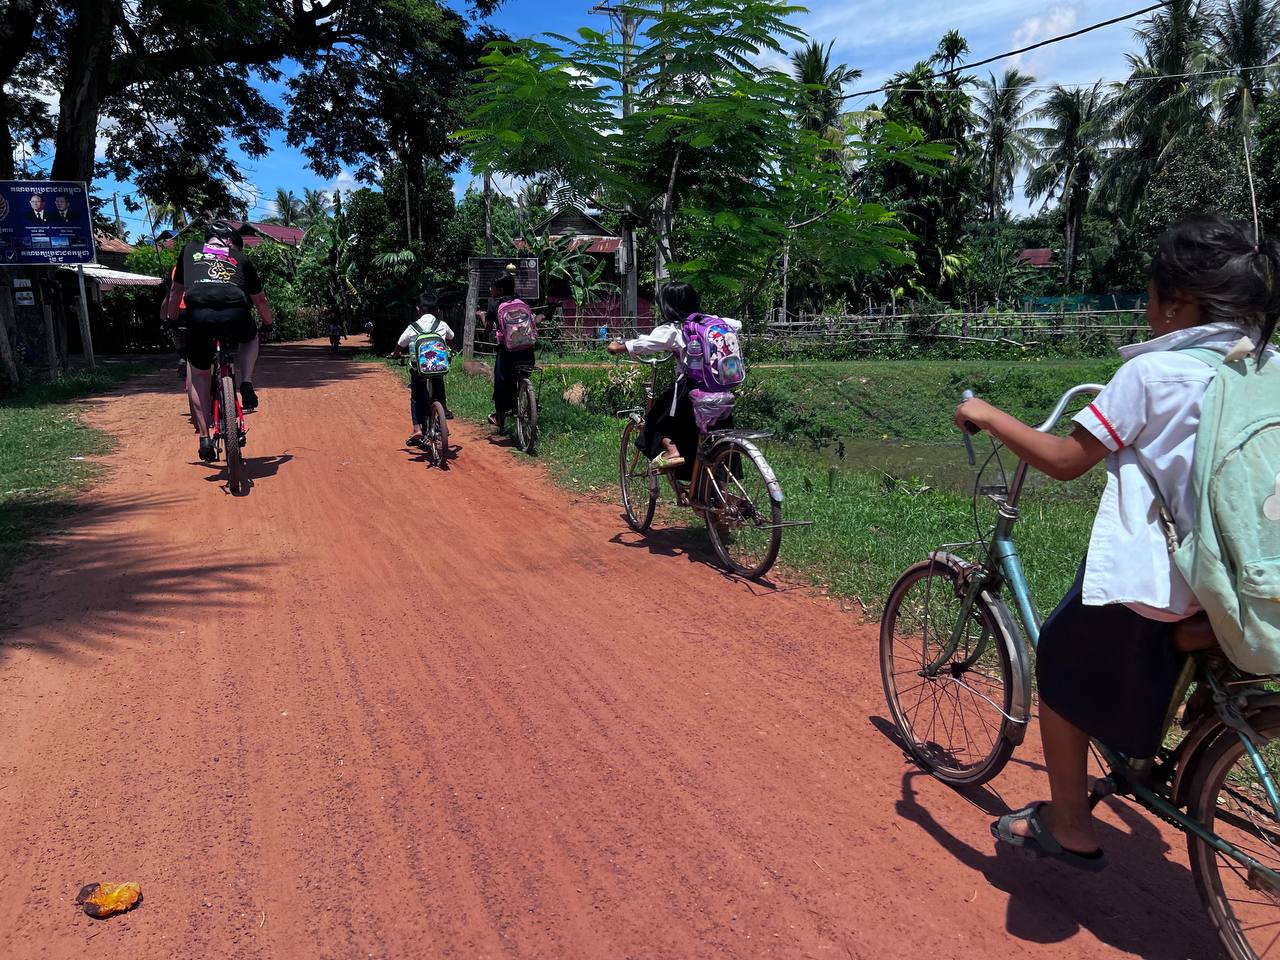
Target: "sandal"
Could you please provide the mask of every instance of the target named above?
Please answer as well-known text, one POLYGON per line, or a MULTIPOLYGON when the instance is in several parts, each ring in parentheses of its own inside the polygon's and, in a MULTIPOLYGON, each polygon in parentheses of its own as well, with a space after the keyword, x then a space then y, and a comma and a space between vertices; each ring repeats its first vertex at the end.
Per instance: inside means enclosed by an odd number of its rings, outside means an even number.
POLYGON ((408 438, 405 442, 406 446, 421 446, 425 436, 421 433, 415 433, 408 438))
POLYGON ((651 461, 652 468, 658 472, 666 472, 683 466, 686 462, 685 458, 681 456, 669 456, 665 454, 660 454, 651 461))
POLYGON ((1106 857, 1101 849, 1086 854, 1068 850, 1062 846, 1040 820, 1040 810, 1047 805, 1047 801, 1039 801, 1001 817, 990 826, 991 834, 998 842, 1003 843, 1021 852, 1030 859, 1049 858, 1056 859, 1070 866, 1089 872, 1099 872, 1107 866, 1106 857), (1026 837, 1015 833, 1012 826, 1019 821, 1025 821, 1031 832, 1026 837))

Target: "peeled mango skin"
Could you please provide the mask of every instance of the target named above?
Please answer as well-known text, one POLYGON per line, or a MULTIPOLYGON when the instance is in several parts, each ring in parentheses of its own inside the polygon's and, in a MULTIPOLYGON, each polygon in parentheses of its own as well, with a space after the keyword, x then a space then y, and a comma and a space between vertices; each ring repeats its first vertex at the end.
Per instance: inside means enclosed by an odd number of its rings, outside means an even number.
POLYGON ((92 918, 101 919, 130 910, 143 900, 140 885, 136 882, 116 883, 91 883, 82 888, 76 899, 76 903, 83 906, 84 912, 92 918))

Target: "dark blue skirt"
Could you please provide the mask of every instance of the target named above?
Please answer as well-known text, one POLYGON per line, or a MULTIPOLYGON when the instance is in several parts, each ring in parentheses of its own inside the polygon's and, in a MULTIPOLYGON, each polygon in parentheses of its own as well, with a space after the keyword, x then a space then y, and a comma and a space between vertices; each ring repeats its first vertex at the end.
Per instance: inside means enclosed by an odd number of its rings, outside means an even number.
POLYGON ((1152 757, 1161 746, 1164 722, 1185 656, 1174 649, 1172 641, 1175 624, 1151 620, 1118 603, 1100 607, 1086 606, 1082 603, 1083 562, 1072 588, 1043 625, 1037 655, 1037 681, 1040 700, 1069 721, 1109 747, 1135 758, 1152 757))

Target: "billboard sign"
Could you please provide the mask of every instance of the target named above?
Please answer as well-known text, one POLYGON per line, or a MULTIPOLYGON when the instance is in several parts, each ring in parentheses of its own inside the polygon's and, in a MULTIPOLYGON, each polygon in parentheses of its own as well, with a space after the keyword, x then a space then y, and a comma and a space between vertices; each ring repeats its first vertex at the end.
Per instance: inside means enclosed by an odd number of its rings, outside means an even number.
POLYGON ((468 260, 469 270, 478 275, 479 281, 479 297, 487 301, 493 282, 508 272, 507 267, 513 264, 516 268, 516 295, 527 302, 536 302, 541 296, 539 269, 540 260, 536 257, 473 257, 468 260))
POLYGON ((74 264, 95 262, 96 254, 88 192, 85 183, 61 181, 0 181, 0 266, 74 264))

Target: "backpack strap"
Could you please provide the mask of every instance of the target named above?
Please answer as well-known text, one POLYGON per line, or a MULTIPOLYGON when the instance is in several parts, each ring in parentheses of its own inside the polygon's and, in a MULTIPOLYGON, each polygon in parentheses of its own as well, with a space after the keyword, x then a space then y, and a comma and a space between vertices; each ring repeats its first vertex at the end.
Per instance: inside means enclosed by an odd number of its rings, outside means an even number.
POLYGON ((426 333, 427 331, 422 328, 419 321, 415 320, 411 325, 412 329, 419 335, 426 333))

